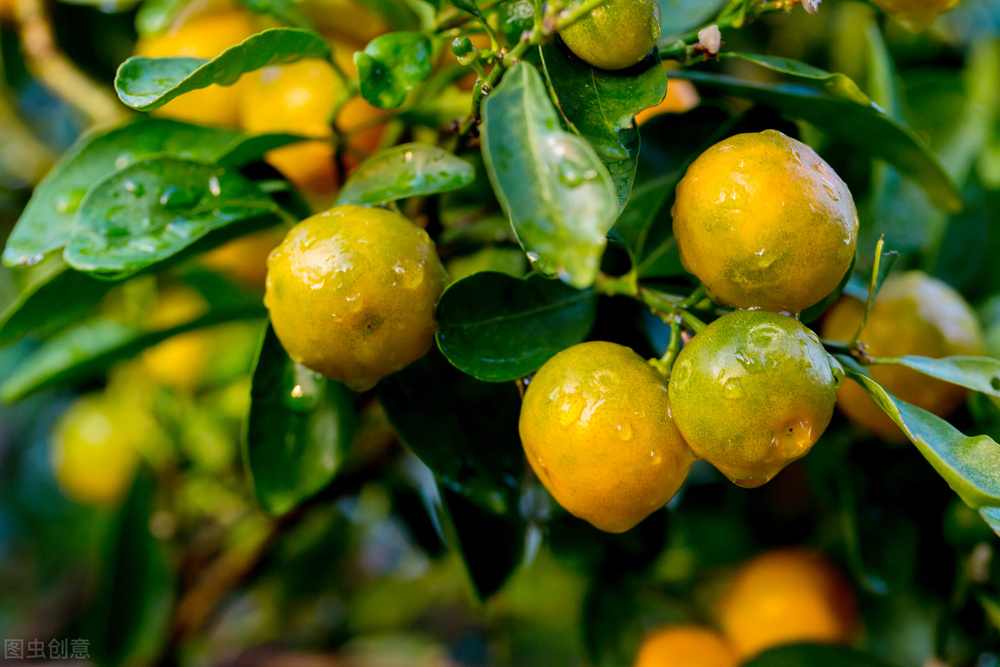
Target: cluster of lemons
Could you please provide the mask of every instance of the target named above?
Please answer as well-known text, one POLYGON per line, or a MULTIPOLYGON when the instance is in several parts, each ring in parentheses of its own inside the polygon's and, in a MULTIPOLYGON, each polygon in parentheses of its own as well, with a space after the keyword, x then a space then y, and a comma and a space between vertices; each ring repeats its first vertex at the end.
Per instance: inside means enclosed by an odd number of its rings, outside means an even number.
POLYGON ((787 548, 764 552, 741 565, 728 582, 715 607, 713 619, 718 628, 696 624, 668 625, 656 628, 645 637, 635 658, 634 667, 734 667, 764 651, 778 646, 801 643, 841 644, 850 642, 858 631, 858 615, 854 593, 840 572, 819 553, 804 548, 787 548))

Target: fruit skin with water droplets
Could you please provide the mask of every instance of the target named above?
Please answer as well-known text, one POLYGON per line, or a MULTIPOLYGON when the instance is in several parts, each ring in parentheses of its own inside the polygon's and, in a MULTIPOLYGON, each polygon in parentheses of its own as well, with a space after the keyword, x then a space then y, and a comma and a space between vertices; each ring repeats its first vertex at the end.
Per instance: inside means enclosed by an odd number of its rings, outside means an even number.
MULTIPOLYGON (((607 70, 618 70, 630 67, 642 61, 654 48, 661 33, 661 12, 659 0, 612 0, 591 11, 589 15, 560 31, 560 35, 567 46, 573 53, 592 66, 607 70)), ((579 0, 569 8, 580 4, 579 0)))
MULTIPOLYGON (((982 354, 984 346, 983 334, 976 314, 962 296, 950 286, 919 271, 890 275, 877 296, 868 322, 859 339, 873 358, 912 355, 934 358, 961 355, 976 356, 982 354)), ((968 390, 900 366, 874 365, 868 367, 872 378, 890 393, 902 400, 944 418, 950 416, 965 400, 968 390)), ((837 406, 853 423, 863 426, 889 442, 906 442, 906 435, 876 404, 861 386, 851 380, 838 390, 837 406)), ((824 339, 849 341, 860 326, 866 304, 856 298, 844 296, 826 313, 821 330, 824 339)))
POLYGON ((662 626, 644 638, 632 667, 737 667, 738 662, 735 652, 718 632, 706 627, 691 625, 662 626))
POLYGON ((826 352, 816 335, 794 318, 767 311, 735 311, 713 322, 682 349, 673 368, 669 388, 673 416, 677 427, 696 455, 710 463, 738 485, 751 488, 766 483, 791 462, 805 455, 828 426, 833 412, 835 391, 845 375, 837 362, 826 352))
POLYGON ((670 418, 668 394, 664 378, 631 349, 609 342, 588 342, 566 349, 549 360, 533 378, 525 393, 518 427, 528 461, 543 484, 566 510, 606 532, 619 533, 628 530, 668 502, 683 484, 694 458, 670 418))
POLYGON ((837 287, 854 259, 859 220, 850 190, 835 172, 809 146, 769 129, 760 133, 739 134, 714 145, 694 161, 677 188, 672 222, 683 266, 702 281, 715 302, 738 308, 760 308, 782 312, 798 312, 820 301, 837 287))
POLYGON ((786 548, 765 552, 744 563, 731 581, 718 606, 719 624, 742 661, 772 647, 796 643, 837 644, 849 643, 854 635, 858 624, 856 599, 850 586, 836 567, 818 552, 802 548, 786 548))
POLYGON ((423 356, 432 344, 436 329, 434 310, 446 277, 428 233, 397 213, 381 209, 341 206, 308 218, 295 226, 269 257, 265 300, 276 335, 291 358, 310 369, 343 383, 355 391, 369 390, 382 378, 401 369, 423 356))

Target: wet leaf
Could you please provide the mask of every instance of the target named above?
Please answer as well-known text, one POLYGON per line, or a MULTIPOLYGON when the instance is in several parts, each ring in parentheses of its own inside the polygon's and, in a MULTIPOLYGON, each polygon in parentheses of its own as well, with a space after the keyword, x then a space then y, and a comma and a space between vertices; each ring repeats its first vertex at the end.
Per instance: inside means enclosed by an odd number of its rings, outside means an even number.
POLYGON ((442 149, 426 144, 410 143, 383 150, 363 162, 343 186, 337 198, 337 205, 365 205, 378 204, 415 196, 423 196, 460 189, 472 183, 476 172, 471 164, 442 149))
POLYGON ((289 359, 272 328, 267 327, 253 374, 250 412, 243 458, 259 502, 270 514, 279 515, 286 513, 327 486, 339 471, 347 454, 356 421, 354 394, 341 384, 313 372, 289 359))
POLYGON ((427 79, 430 75, 432 67, 431 57, 432 48, 427 36, 412 32, 395 32, 379 36, 370 42, 363 51, 355 53, 354 59, 358 70, 361 95, 370 103, 379 108, 388 109, 400 106, 413 86, 427 79))
POLYGON ((452 284, 441 297, 435 314, 439 327, 437 338, 438 346, 452 364, 467 374, 487 382, 511 381, 535 371, 550 358, 560 351, 585 340, 596 318, 597 296, 593 290, 577 290, 558 282, 535 275, 523 280, 499 273, 481 272, 452 284))
POLYGON ((296 28, 272 28, 252 36, 242 42, 227 49, 211 60, 185 57, 150 58, 139 56, 132 56, 119 67, 114 83, 120 99, 131 108, 142 111, 150 111, 158 108, 180 95, 216 84, 226 86, 234 84, 242 74, 273 65, 286 64, 307 58, 332 59, 330 47, 322 36, 310 31, 296 28))
POLYGON ((541 76, 528 64, 520 63, 509 70, 498 88, 485 101, 482 141, 484 159, 494 190, 522 245, 536 269, 548 275, 555 275, 577 288, 589 287, 595 279, 606 242, 606 236, 618 214, 617 192, 611 177, 592 147, 579 137, 561 129, 556 111, 549 99, 541 76))
POLYGON ((171 257, 188 247, 212 231, 243 221, 279 217, 278 205, 237 171, 223 167, 174 158, 157 158, 138 162, 116 173, 91 190, 81 204, 77 216, 75 233, 65 249, 65 260, 74 268, 100 278, 121 279, 171 257))

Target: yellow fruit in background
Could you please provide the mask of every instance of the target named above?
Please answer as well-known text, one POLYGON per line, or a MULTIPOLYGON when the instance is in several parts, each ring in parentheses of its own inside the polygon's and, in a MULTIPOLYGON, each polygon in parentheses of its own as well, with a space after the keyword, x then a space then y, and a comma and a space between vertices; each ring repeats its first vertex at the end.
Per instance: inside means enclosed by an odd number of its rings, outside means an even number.
POLYGON ((285 230, 281 229, 268 229, 252 233, 235 239, 202 255, 199 261, 203 266, 227 276, 244 286, 261 291, 265 288, 267 269, 267 259, 270 253, 282 240, 285 230))
POLYGON ((332 124, 338 98, 341 94, 341 85, 331 65, 326 61, 311 59, 290 64, 267 67, 246 75, 240 106, 241 125, 246 131, 257 134, 285 132, 326 139, 295 144, 268 152, 266 159, 301 189, 321 194, 328 194, 337 190, 338 180, 335 159, 332 124))
MULTIPOLYGON (((911 355, 937 358, 960 355, 981 355, 984 346, 982 329, 974 312, 961 295, 948 285, 919 271, 890 275, 877 296, 867 324, 859 339, 873 358, 911 355)), ((964 388, 935 379, 904 367, 875 365, 868 367, 872 378, 894 396, 943 418, 950 416, 964 402, 967 392, 964 388)), ((837 406, 851 421, 867 428, 886 440, 901 442, 906 440, 905 435, 875 403, 861 386, 852 381, 844 384, 838 391, 837 406)), ((854 336, 863 318, 865 303, 858 299, 844 296, 826 314, 821 331, 825 339, 847 342, 854 336)))
POLYGON ((741 566, 720 601, 718 610, 720 626, 742 661, 772 647, 798 643, 847 643, 852 639, 858 623, 855 596, 849 585, 837 569, 819 553, 801 548, 790 548, 769 551, 759 555, 741 566))
POLYGON ((683 484, 694 458, 672 421, 665 379, 630 348, 607 342, 588 342, 566 349, 547 361, 530 382, 524 397, 519 422, 520 437, 529 463, 546 488, 567 511, 605 531, 619 533, 628 530, 668 502, 683 484))
MULTIPOLYGON (((254 24, 250 17, 239 10, 216 14, 195 15, 178 25, 172 26, 164 34, 141 37, 136 45, 136 54, 148 57, 169 57, 176 56, 206 58, 214 58, 226 49, 248 38, 256 32, 254 24)), ((236 127, 239 123, 239 105, 242 81, 230 86, 213 85, 207 88, 182 95, 154 112, 158 115, 198 124, 236 127)))
POLYGON ((96 505, 114 505, 127 492, 139 460, 138 448, 144 439, 141 417, 133 411, 124 410, 103 394, 95 394, 77 399, 58 420, 52 435, 50 454, 56 481, 67 495, 81 502, 96 505))
MULTIPOLYGON (((146 350, 141 357, 141 364, 151 379, 159 384, 182 390, 192 390, 200 384, 206 367, 211 359, 213 341, 210 333, 198 330, 174 336, 146 350)), ((174 288, 163 293, 159 299, 146 323, 147 329, 157 330, 175 327, 197 319, 208 311, 208 304, 200 294, 189 288, 174 288)))
MULTIPOLYGON (((560 35, 569 49, 584 61, 595 67, 608 70, 619 70, 637 64, 650 54, 661 34, 661 9, 658 0, 610 0, 606 4, 591 11, 589 15, 570 26, 560 31, 560 35)), ((577 0, 570 9, 581 3, 577 0)))
POLYGON ((313 370, 341 382, 358 392, 372 388, 378 380, 407 366, 425 354, 431 345, 436 329, 434 310, 446 279, 434 245, 426 232, 400 215, 383 209, 341 206, 306 219, 295 226, 269 257, 265 300, 274 330, 290 357, 313 370))
POLYGON ((853 261, 859 221, 851 194, 842 180, 809 146, 770 129, 760 133, 737 135, 714 145, 694 161, 677 188, 673 217, 674 232, 684 267, 703 282, 712 298, 721 304, 741 308, 757 308, 796 313, 820 301, 837 287, 853 261))
POLYGON ((374 38, 391 30, 391 26, 377 13, 368 8, 368 0, 303 0, 300 5, 302 10, 312 21, 320 33, 334 35, 340 40, 344 40, 361 48, 374 38))
POLYGON ((816 335, 794 318, 767 311, 737 311, 721 317, 699 333, 681 350, 672 371, 669 389, 674 423, 697 456, 712 464, 737 485, 756 488, 770 480, 789 463, 807 454, 831 421, 837 388, 844 372, 825 350, 816 335))
POLYGON ((660 104, 644 110, 635 116, 636 123, 640 126, 660 115, 684 113, 698 106, 700 102, 700 97, 693 84, 689 81, 681 79, 670 79, 665 98, 660 104))
POLYGON ((922 31, 931 25, 939 15, 950 10, 959 4, 960 0, 873 0, 874 4, 891 14, 905 27, 912 31, 922 31))
POLYGON ((733 649, 720 634, 709 628, 692 625, 663 626, 644 638, 632 667, 737 667, 738 661, 733 649))

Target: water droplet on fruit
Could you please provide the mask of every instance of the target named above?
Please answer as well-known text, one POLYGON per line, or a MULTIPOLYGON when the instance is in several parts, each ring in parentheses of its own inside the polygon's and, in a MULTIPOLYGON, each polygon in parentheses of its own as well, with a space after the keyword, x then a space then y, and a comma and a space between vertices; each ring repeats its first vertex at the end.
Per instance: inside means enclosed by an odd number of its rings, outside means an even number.
POLYGON ((633 434, 632 427, 630 423, 626 421, 626 422, 617 425, 617 430, 619 439, 623 441, 627 441, 631 439, 633 434))
POLYGON ((833 201, 837 202, 841 201, 836 190, 828 184, 824 184, 823 187, 833 201))
POLYGON ((653 466, 660 466, 663 460, 662 453, 658 451, 651 451, 650 454, 653 466))
POLYGON ((723 394, 726 398, 733 399, 739 399, 744 397, 745 393, 738 379, 736 378, 732 378, 725 382, 723 390, 723 394))

